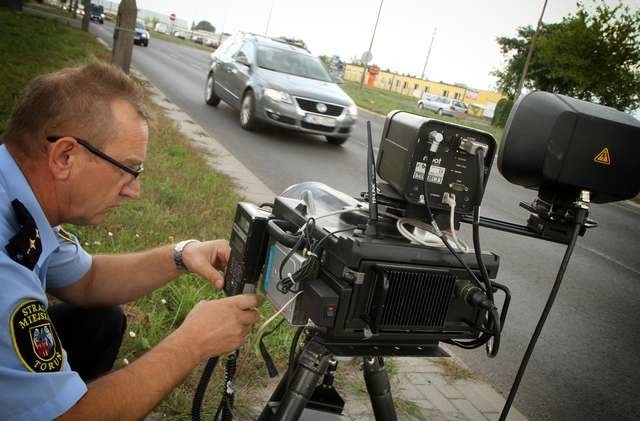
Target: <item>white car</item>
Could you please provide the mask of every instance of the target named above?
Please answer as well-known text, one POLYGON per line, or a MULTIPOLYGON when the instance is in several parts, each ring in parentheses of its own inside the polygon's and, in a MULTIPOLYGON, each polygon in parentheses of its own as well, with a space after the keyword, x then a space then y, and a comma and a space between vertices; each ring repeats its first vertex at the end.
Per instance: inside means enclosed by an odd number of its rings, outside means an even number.
POLYGON ((426 95, 416 103, 419 109, 428 109, 440 115, 445 115, 454 116, 466 113, 468 108, 462 101, 446 97, 440 96, 426 95))

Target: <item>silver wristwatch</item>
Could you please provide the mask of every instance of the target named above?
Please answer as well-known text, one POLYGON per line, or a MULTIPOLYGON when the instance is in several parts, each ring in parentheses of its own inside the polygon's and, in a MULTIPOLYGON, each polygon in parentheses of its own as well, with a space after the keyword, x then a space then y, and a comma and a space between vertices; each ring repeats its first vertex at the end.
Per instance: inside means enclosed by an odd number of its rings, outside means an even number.
POLYGON ((190 240, 185 240, 178 242, 174 248, 173 253, 173 257, 175 265, 179 272, 184 273, 190 272, 184 263, 183 258, 183 250, 188 244, 199 241, 195 239, 188 239, 190 240))

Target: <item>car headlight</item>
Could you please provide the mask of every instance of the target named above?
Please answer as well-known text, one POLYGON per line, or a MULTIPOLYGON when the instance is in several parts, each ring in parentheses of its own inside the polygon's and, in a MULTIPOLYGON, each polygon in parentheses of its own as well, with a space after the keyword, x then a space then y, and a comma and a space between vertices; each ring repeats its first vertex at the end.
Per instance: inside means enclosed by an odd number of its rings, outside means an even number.
POLYGON ((103 20, 105 16, 106 15, 102 14, 100 16, 103 20))
POLYGON ((142 33, 142 37, 145 38, 149 38, 149 33, 145 31, 142 33))
POLYGON ((352 104, 354 105, 349 106, 347 110, 348 114, 353 118, 355 119, 356 118, 358 113, 358 109, 356 104, 352 104))
POLYGON ((267 97, 273 100, 273 101, 287 103, 292 105, 293 101, 292 97, 288 93, 281 91, 269 88, 265 88, 263 93, 267 97))

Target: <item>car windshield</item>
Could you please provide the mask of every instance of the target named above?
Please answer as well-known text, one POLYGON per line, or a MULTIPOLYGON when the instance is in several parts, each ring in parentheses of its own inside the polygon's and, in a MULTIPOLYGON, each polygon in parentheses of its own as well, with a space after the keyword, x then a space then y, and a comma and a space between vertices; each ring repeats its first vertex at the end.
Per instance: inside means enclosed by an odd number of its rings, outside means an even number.
POLYGON ((294 75, 318 80, 328 82, 332 81, 328 73, 320 62, 316 57, 282 49, 262 46, 258 48, 257 57, 257 65, 261 68, 294 75))
POLYGON ((144 30, 146 29, 145 26, 144 21, 138 20, 136 22, 136 29, 144 30))
POLYGON ((102 5, 97 5, 93 4, 91 5, 92 9, 92 13, 97 14, 102 14, 104 10, 102 5))

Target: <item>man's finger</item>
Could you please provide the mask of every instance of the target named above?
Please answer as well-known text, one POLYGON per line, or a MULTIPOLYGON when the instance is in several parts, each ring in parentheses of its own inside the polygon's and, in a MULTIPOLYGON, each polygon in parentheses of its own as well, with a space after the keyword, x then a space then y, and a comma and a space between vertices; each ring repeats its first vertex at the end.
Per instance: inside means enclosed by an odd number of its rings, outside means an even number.
POLYGON ((228 298, 233 300, 235 305, 239 308, 244 310, 247 309, 252 309, 260 306, 263 300, 262 298, 255 294, 241 294, 228 298))

